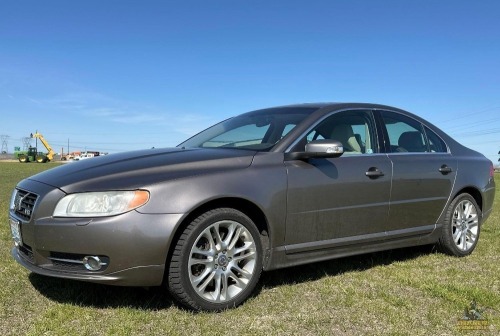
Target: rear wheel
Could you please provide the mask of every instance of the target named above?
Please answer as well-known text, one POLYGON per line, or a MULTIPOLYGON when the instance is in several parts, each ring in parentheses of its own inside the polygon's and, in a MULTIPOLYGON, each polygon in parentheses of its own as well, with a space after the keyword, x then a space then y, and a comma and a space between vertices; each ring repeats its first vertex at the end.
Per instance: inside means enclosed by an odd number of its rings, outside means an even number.
POLYGON ((448 254, 461 257, 471 254, 478 242, 480 233, 480 226, 481 210, 473 197, 470 194, 464 193, 457 196, 448 207, 446 214, 441 236, 439 243, 442 251, 448 254))
POLYGON ((205 213, 192 221, 184 231, 176 244, 169 267, 168 280, 169 290, 178 301, 192 309, 210 311, 218 311, 239 305, 249 296, 257 284, 262 268, 262 249, 259 232, 249 217, 237 210, 228 208, 219 208, 205 213))
POLYGON ((41 163, 42 163, 46 162, 47 158, 45 156, 41 155, 37 156, 36 157, 36 162, 41 163))

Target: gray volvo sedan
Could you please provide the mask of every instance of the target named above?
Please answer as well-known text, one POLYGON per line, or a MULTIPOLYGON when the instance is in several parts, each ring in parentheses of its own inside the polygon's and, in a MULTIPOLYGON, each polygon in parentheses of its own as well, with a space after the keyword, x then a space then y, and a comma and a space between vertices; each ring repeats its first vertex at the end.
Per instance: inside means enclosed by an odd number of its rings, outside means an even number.
POLYGON ((482 155, 461 145, 435 126, 408 112, 384 105, 353 103, 329 103, 284 106, 249 112, 222 122, 192 137, 175 148, 142 150, 108 155, 51 169, 21 181, 13 192, 10 205, 10 223, 14 244, 12 254, 15 260, 30 271, 48 276, 126 286, 167 286, 173 297, 186 306, 194 310, 217 311, 240 305, 253 291, 262 271, 352 255, 416 245, 435 244, 445 253, 459 257, 469 255, 478 243, 481 227, 491 212, 495 190, 492 163, 482 155))

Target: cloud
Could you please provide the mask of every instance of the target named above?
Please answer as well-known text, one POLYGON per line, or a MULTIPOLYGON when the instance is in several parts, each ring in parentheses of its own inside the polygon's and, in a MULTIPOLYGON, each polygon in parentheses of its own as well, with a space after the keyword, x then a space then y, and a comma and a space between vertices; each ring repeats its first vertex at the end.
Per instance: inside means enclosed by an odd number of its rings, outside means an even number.
POLYGON ((111 118, 118 117, 123 115, 123 112, 121 112, 115 108, 113 107, 97 107, 99 108, 94 108, 87 110, 84 109, 84 111, 87 116, 103 118, 111 118))
POLYGON ((160 122, 161 123, 165 122, 166 118, 164 116, 160 115, 144 114, 140 113, 138 114, 124 113, 120 115, 113 117, 109 119, 114 122, 130 124, 141 123, 150 123, 154 122, 156 123, 160 122))
POLYGON ((177 132, 186 136, 191 136, 200 132, 216 122, 221 120, 213 120, 213 117, 209 116, 205 114, 189 113, 181 113, 173 118, 172 128, 177 132))
POLYGON ((78 114, 85 118, 95 119, 96 118, 103 122, 110 123, 137 124, 165 122, 167 119, 164 114, 157 112, 151 112, 151 107, 146 106, 128 101, 121 101, 96 92, 86 91, 74 92, 43 100, 43 104, 50 105, 54 108, 65 112, 78 114))

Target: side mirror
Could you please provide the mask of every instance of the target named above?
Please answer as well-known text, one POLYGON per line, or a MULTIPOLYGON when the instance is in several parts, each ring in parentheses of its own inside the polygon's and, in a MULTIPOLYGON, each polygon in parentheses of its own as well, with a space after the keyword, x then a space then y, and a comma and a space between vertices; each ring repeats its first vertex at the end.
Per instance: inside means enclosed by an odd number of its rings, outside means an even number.
POLYGON ((292 152, 286 154, 286 159, 291 160, 305 160, 313 158, 335 158, 341 156, 344 152, 342 143, 338 141, 327 139, 323 139, 319 140, 316 140, 309 143, 305 146, 305 152, 292 152))

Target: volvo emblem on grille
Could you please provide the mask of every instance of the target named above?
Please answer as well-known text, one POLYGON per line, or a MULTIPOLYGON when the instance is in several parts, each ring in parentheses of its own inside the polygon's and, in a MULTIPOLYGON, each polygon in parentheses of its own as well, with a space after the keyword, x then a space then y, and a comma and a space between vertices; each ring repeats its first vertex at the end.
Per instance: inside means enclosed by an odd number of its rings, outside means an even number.
MULTIPOLYGON (((17 192, 14 204, 16 210, 21 212, 22 210, 22 202, 28 197, 29 193, 27 193, 23 196, 21 197, 17 192)), ((28 213, 27 215, 29 215, 28 213)))

